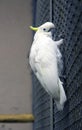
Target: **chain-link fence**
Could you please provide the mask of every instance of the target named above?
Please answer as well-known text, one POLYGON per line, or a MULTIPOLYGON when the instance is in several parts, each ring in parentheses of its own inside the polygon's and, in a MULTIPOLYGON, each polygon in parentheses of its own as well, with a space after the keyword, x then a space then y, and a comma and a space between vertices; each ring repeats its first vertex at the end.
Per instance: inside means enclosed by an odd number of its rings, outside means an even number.
POLYGON ((35 6, 34 7, 34 22, 35 26, 38 26, 48 21, 52 21, 55 25, 56 27, 55 38, 58 39, 60 35, 63 35, 64 39, 64 43, 61 48, 61 51, 63 55, 64 65, 64 70, 63 72, 66 78, 64 80, 64 86, 66 93, 67 97, 67 101, 65 105, 64 110, 60 112, 56 109, 55 104, 51 99, 50 97, 41 86, 40 84, 34 75, 32 75, 33 81, 33 110, 35 118, 35 120, 33 128, 35 130, 81 130, 82 128, 82 80, 82 0, 33 0, 35 6))

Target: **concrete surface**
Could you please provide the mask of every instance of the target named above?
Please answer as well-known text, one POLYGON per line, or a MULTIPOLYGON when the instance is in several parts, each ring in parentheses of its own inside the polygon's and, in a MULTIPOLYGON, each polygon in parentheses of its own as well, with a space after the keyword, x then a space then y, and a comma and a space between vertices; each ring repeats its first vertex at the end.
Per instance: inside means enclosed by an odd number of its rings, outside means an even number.
MULTIPOLYGON (((32 38, 32 33, 29 29, 28 27, 32 24, 32 4, 31 0, 0 0, 0 114, 13 114, 32 113, 32 90, 30 73, 29 69, 27 66, 28 62, 26 57, 29 50, 32 38)), ((32 124, 0 124, 0 130, 32 130, 32 124)))

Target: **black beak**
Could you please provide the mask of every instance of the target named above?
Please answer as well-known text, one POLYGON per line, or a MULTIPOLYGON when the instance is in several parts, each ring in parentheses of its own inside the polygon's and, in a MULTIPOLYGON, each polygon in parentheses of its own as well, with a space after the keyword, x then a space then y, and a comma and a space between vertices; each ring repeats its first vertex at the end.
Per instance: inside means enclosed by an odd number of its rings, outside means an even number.
POLYGON ((51 30, 52 36, 53 38, 56 32, 55 28, 52 28, 51 30))
POLYGON ((52 39, 54 39, 56 31, 56 29, 54 28, 50 28, 48 32, 51 32, 52 36, 52 39))

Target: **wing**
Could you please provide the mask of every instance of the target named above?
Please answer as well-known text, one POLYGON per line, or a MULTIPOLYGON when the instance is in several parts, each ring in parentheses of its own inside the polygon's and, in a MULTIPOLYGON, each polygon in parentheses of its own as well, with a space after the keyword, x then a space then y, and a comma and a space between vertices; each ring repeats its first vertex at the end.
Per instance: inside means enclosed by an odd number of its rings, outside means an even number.
POLYGON ((56 53, 57 49, 57 45, 53 43, 55 42, 51 40, 53 39, 45 38, 42 40, 44 41, 43 43, 41 38, 41 42, 39 39, 39 45, 38 43, 33 45, 32 49, 31 50, 30 59, 30 63, 31 67, 35 74, 38 79, 44 88, 47 92, 52 94, 54 96, 55 94, 56 98, 58 94, 59 96, 58 92, 59 94, 58 79, 59 78, 58 75, 57 58, 57 54, 56 53))
POLYGON ((63 45, 63 39, 59 39, 61 40, 55 42, 57 46, 56 57, 57 55, 57 62, 59 75, 60 77, 62 75, 63 65, 62 55, 59 49, 59 47, 62 43, 63 45))

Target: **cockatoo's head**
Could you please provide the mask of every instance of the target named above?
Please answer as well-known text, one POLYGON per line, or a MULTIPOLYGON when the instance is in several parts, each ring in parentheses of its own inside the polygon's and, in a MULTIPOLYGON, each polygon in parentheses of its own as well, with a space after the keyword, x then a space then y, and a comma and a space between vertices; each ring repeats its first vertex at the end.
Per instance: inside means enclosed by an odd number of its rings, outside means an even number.
POLYGON ((55 27, 53 23, 49 22, 47 22, 42 25, 38 27, 34 27, 30 26, 30 29, 34 31, 35 31, 40 34, 41 33, 45 35, 50 36, 52 35, 52 31, 55 27))

